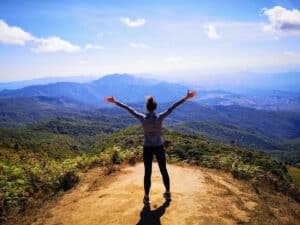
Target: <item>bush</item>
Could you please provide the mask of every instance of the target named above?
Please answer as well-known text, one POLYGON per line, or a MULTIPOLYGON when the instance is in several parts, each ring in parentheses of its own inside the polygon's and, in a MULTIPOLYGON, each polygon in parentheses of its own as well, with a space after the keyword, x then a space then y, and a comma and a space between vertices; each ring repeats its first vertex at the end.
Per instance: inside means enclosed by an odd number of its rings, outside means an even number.
POLYGON ((59 177, 59 180, 60 184, 64 191, 66 191, 70 189, 74 186, 79 182, 79 176, 73 171, 68 171, 67 173, 62 175, 62 176, 59 177))
POLYGON ((0 221, 3 220, 10 215, 12 216, 22 211, 29 206, 31 206, 56 193, 61 190, 65 191, 71 188, 78 183, 79 179, 78 172, 85 170, 99 164, 99 157, 95 156, 90 156, 86 154, 82 154, 75 157, 71 157, 64 159, 60 159, 56 157, 52 158, 42 152, 37 152, 20 149, 17 151, 11 151, 14 149, 0 149, 1 156, 0 161, 0 221))
POLYGON ((261 173, 261 169, 260 171, 259 168, 254 166, 248 165, 239 164, 238 166, 235 166, 235 168, 233 168, 231 172, 234 178, 240 179, 249 180, 255 177, 260 173, 261 173))

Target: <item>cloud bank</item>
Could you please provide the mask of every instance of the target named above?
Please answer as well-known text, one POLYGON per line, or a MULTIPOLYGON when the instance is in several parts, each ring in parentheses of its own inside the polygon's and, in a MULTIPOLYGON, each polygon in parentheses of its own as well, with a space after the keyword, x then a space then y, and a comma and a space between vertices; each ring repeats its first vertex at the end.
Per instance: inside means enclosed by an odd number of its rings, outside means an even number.
POLYGON ((300 11, 296 9, 289 10, 283 7, 279 6, 275 6, 275 7, 268 9, 264 8, 263 10, 263 14, 267 16, 270 23, 264 26, 263 27, 264 31, 269 31, 278 33, 289 34, 300 34, 300 11))
POLYGON ((35 39, 35 41, 38 45, 35 48, 31 49, 35 52, 56 52, 61 51, 71 53, 71 52, 75 52, 80 50, 80 47, 72 44, 67 41, 60 39, 62 38, 56 37, 50 37, 50 38, 43 39, 45 38, 35 39))
POLYGON ((0 43, 7 44, 20 45, 24 45, 28 42, 33 42, 34 46, 31 50, 37 53, 45 53, 62 52, 71 53, 80 51, 82 49, 90 50, 93 49, 99 50, 105 48, 100 45, 86 44, 83 48, 78 45, 73 44, 59 37, 55 36, 47 38, 40 38, 36 37, 20 28, 15 26, 10 26, 4 21, 0 19, 0 43))
POLYGON ((36 39, 31 34, 26 32, 20 28, 15 26, 9 26, 5 21, 1 20, 0 21, 0 43, 8 44, 23 45, 28 41, 36 39))

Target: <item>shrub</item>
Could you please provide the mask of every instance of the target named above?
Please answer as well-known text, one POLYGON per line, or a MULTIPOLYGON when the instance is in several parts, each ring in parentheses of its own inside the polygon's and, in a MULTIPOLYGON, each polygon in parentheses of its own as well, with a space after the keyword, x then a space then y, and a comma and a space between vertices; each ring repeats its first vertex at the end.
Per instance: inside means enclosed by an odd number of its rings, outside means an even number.
POLYGON ((68 172, 60 176, 59 179, 60 184, 64 191, 66 191, 73 187, 74 186, 79 182, 79 176, 73 171, 68 171, 68 172))
POLYGON ((231 172, 234 178, 240 179, 249 180, 253 178, 261 176, 263 173, 263 171, 257 166, 246 164, 238 163, 232 170, 231 172))

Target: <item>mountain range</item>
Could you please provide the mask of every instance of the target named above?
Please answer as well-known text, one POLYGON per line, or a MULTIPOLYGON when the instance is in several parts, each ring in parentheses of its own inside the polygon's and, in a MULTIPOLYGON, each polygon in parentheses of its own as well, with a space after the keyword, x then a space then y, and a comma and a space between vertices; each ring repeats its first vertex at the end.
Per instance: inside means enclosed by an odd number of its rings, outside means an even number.
MULTIPOLYGON (((158 102, 158 112, 165 110, 175 101, 183 97, 189 87, 183 84, 171 83, 150 79, 141 78, 126 74, 112 74, 96 80, 82 83, 70 82, 61 82, 39 85, 33 85, 13 90, 0 90, 0 127, 24 127, 28 126, 34 129, 56 132, 66 132, 71 131, 79 134, 84 133, 90 134, 104 130, 109 131, 127 127, 138 123, 127 112, 103 101, 104 96, 114 96, 121 101, 131 105, 139 111, 145 112, 145 96, 153 95, 158 102)), ((245 147, 261 150, 295 164, 300 164, 299 146, 300 128, 300 116, 298 100, 298 94, 280 91, 272 91, 272 96, 265 93, 258 92, 251 97, 222 90, 204 90, 200 89, 195 99, 186 103, 173 112, 165 122, 167 126, 173 129, 203 136, 212 141, 220 141, 224 143, 232 143, 245 147)))
MULTIPOLYGON (((95 106, 108 106, 103 101, 103 96, 114 96, 122 101, 130 102, 132 103, 145 101, 145 96, 150 95, 154 96, 159 102, 167 102, 174 101, 184 96, 188 89, 197 89, 198 95, 194 101, 210 105, 221 105, 225 106, 234 105, 259 109, 277 110, 300 111, 300 94, 296 92, 282 91, 250 91, 246 94, 239 94, 221 90, 209 90, 191 85, 176 83, 171 83, 158 80, 142 78, 127 74, 111 74, 92 81, 80 82, 78 77, 76 82, 56 82, 52 83, 49 79, 42 80, 42 82, 51 82, 34 85, 30 84, 41 82, 41 80, 32 81, 31 83, 16 83, 14 87, 15 88, 19 85, 26 85, 24 87, 17 89, 10 88, 0 91, 0 97, 5 98, 42 96, 55 97, 63 97, 95 106)), ((58 81, 53 78, 52 81, 58 81)), ((4 85, 0 83, 0 87, 4 85)))
POLYGON ((4 82, 0 83, 0 91, 3 90, 7 89, 11 90, 18 89, 29 86, 36 85, 43 85, 52 83, 63 82, 71 82, 82 83, 89 82, 93 80, 95 80, 98 78, 95 76, 73 76, 69 77, 55 77, 39 78, 28 80, 18 81, 4 82))
POLYGON ((157 81, 148 79, 138 78, 125 74, 113 74, 115 75, 106 76, 94 81, 85 83, 66 82, 50 83, 52 84, 30 86, 15 90, 4 90, 0 92, 0 97, 26 97, 39 96, 60 97, 64 97, 96 106, 106 105, 103 101, 104 96, 109 96, 113 95, 117 98, 125 100, 128 102, 140 102, 145 101, 145 96, 150 95, 157 96, 158 101, 168 101, 180 98, 185 94, 187 88, 183 85, 157 81))

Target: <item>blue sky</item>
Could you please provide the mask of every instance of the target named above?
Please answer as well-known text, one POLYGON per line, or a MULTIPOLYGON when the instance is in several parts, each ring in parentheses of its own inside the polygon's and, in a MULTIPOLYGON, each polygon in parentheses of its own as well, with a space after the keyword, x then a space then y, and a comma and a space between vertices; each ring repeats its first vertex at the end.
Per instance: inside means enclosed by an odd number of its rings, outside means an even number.
POLYGON ((132 73, 164 79, 196 81, 200 77, 209 79, 210 75, 221 74, 264 73, 274 73, 290 71, 300 71, 300 1, 277 0, 225 1, 218 0, 188 1, 130 1, 126 0, 96 1, 26 1, 0 0, 0 81, 10 81, 55 76, 94 75, 102 75, 112 73, 132 73))

